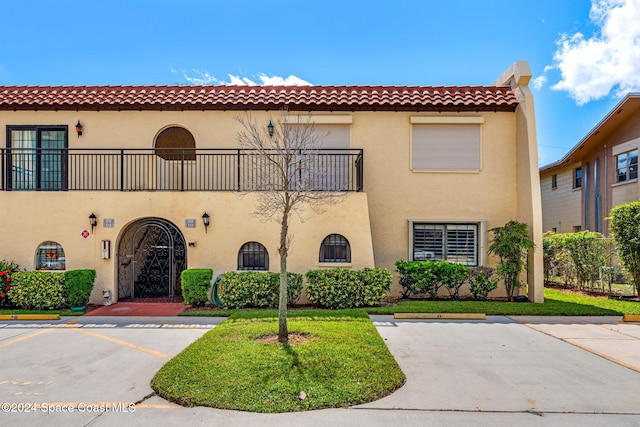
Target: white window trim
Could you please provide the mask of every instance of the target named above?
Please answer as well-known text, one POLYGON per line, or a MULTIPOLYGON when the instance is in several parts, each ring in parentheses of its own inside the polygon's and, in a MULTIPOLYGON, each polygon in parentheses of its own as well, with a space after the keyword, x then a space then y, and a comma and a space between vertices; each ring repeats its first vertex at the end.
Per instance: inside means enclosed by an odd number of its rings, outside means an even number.
POLYGON ((487 266, 487 259, 488 257, 486 243, 487 245, 487 221, 485 220, 472 219, 466 220, 444 220, 422 219, 410 218, 408 221, 408 234, 409 240, 407 260, 413 261, 413 224, 478 224, 478 266, 487 266))

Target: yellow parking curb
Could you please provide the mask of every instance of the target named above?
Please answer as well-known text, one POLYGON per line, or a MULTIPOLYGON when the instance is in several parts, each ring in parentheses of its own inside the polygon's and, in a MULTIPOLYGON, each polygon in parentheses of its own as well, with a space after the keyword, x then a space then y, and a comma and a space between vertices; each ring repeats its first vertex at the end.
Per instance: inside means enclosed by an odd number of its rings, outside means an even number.
POLYGON ((623 321, 628 322, 640 322, 640 315, 626 314, 624 315, 623 316, 623 321))
POLYGON ((60 320, 60 314, 0 314, 0 320, 60 320))
POLYGON ((394 313, 394 319, 443 319, 466 320, 486 320, 486 314, 474 313, 394 313))

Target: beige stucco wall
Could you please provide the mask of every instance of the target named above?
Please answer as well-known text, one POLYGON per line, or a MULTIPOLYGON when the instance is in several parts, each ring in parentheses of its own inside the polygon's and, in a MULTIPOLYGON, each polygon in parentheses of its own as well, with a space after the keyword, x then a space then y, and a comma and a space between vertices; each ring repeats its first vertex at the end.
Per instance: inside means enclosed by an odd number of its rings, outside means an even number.
POLYGON ((578 226, 582 227, 581 209, 582 203, 582 188, 576 189, 573 188, 573 176, 575 168, 580 167, 581 163, 574 163, 551 171, 542 173, 540 178, 541 184, 542 209, 543 213, 543 229, 545 232, 555 228, 558 233, 574 232, 574 227, 578 226), (552 187, 552 175, 557 174, 557 186, 554 190, 552 187))
MULTIPOLYGON (((0 249, 0 258, 11 259, 30 270, 34 268, 36 248, 43 242, 51 240, 61 244, 65 252, 67 269, 90 268, 97 270, 97 280, 91 301, 102 302, 101 291, 106 288, 115 291, 118 240, 126 226, 138 219, 148 217, 159 217, 170 221, 179 228, 187 242, 193 241, 196 245, 187 249, 188 268, 213 268, 216 274, 236 270, 238 250, 245 242, 258 241, 268 249, 271 271, 279 271, 278 251, 279 225, 274 222, 263 223, 251 213, 253 209, 252 194, 242 197, 235 193, 221 192, 202 193, 134 192, 44 192, 36 194, 27 192, 5 192, 0 195, 6 208, 3 212, 2 233, 9 237, 0 249), (94 212, 98 218, 98 225, 90 239, 81 238, 82 229, 90 229, 88 216, 94 212), (101 259, 101 240, 111 240, 111 259, 101 259), (201 217, 205 211, 210 215, 211 224, 205 232, 201 217), (114 228, 102 227, 104 218, 114 219, 114 228), (196 228, 185 228, 185 219, 196 219, 196 228)), ((325 206, 322 214, 306 213, 302 224, 297 216, 292 217, 291 232, 293 239, 289 260, 289 270, 302 273, 310 269, 338 266, 358 269, 374 266, 366 193, 352 193, 332 205, 325 206), (351 264, 319 264, 319 246, 325 237, 333 233, 343 234, 351 244, 352 260, 351 264)))
MULTIPOLYGON (((533 235, 541 234, 541 221, 535 140, 535 129, 531 135, 533 105, 526 114, 507 112, 447 113, 375 112, 335 113, 340 124, 349 115, 351 147, 364 149, 364 193, 351 193, 337 204, 326 207, 325 213, 312 215, 301 225, 295 217, 292 231, 294 239, 289 262, 290 270, 301 272, 318 267, 318 249, 323 238, 330 233, 344 234, 351 244, 352 268, 381 267, 394 271, 394 261, 409 259, 409 220, 484 223, 487 230, 515 219, 533 224, 533 235), (411 117, 481 117, 481 170, 473 172, 412 172, 411 167, 411 117)), ((238 248, 247 241, 259 241, 269 249, 271 271, 278 269, 277 248, 279 229, 277 223, 262 223, 249 214, 253 208, 252 195, 241 197, 234 193, 208 192, 163 193, 159 192, 0 192, 0 203, 4 208, 0 231, 5 236, 12 236, 0 249, 0 258, 12 259, 31 270, 34 265, 34 254, 39 243, 48 240, 58 241, 65 249, 68 269, 93 267, 99 272, 93 301, 100 302, 102 289, 116 289, 115 256, 118 238, 126 225, 140 218, 156 216, 172 221, 182 231, 186 241, 196 241, 196 246, 188 249, 188 267, 212 267, 217 272, 235 270, 238 248), (87 218, 92 211, 99 217, 99 226, 90 240, 81 240, 80 231, 90 225, 87 218), (112 258, 107 261, 100 258, 100 240, 112 240, 112 258), (200 215, 206 211, 211 215, 212 224, 205 235, 200 215), (115 228, 101 227, 104 217, 115 219, 115 228), (184 228, 184 220, 196 219, 197 229, 184 228)), ((193 134, 198 148, 237 148, 236 135, 241 126, 233 119, 243 113, 216 111, 124 111, 120 112, 19 111, 0 113, 0 126, 26 124, 69 125, 69 148, 152 148, 155 135, 169 125, 183 126, 193 134), (84 125, 84 135, 78 139, 74 127, 78 119, 84 125)), ((486 231, 479 236, 484 259, 488 243, 488 237, 486 231)), ((253 112, 253 116, 260 122, 268 123, 268 112, 253 112)), ((315 113, 322 123, 331 123, 331 113, 315 113)), ((488 257, 487 265, 495 266, 496 259, 488 257)), ((400 288, 396 282, 392 293, 397 294, 400 288)), ((532 277, 538 280, 536 266, 532 277)), ((541 286, 535 298, 540 301, 541 286)), ((504 295, 501 289, 493 295, 504 295)))

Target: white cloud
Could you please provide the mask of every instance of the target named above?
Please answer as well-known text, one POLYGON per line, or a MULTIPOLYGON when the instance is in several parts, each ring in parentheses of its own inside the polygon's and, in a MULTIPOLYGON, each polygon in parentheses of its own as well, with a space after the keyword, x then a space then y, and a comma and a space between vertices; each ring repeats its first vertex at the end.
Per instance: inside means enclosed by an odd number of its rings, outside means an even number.
POLYGON ((590 19, 600 30, 589 38, 580 32, 573 34, 563 34, 558 43, 558 48, 554 55, 553 67, 561 72, 561 80, 551 87, 555 90, 565 90, 580 105, 607 96, 613 91, 619 97, 628 92, 640 90, 640 24, 640 0, 592 0, 590 19))
MULTIPOLYGON (((205 71, 196 70, 192 70, 195 76, 187 74, 184 70, 181 70, 184 79, 192 85, 238 85, 242 86, 253 85, 295 86, 308 86, 312 84, 294 75, 290 75, 285 78, 278 76, 269 76, 263 73, 258 74, 259 83, 246 77, 242 77, 237 75, 228 74, 228 81, 219 79, 205 71)), ((170 71, 175 73, 179 71, 171 68, 170 71)))
POLYGON ((540 90, 544 85, 547 81, 547 78, 544 74, 533 79, 532 82, 533 87, 537 90, 540 90))

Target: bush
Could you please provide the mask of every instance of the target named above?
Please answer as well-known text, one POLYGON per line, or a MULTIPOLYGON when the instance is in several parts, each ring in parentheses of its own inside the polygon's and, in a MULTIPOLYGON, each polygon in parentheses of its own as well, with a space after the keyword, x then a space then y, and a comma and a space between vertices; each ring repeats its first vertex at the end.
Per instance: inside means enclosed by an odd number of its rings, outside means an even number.
POLYGON ((469 274, 469 290, 475 299, 486 299, 489 293, 497 288, 498 284, 498 279, 494 279, 495 269, 488 267, 475 267, 470 269, 469 274))
POLYGON ((182 295, 185 304, 190 304, 193 306, 202 306, 207 302, 208 296, 208 292, 211 286, 211 282, 213 277, 213 269, 187 269, 182 271, 181 278, 182 295))
POLYGON ((12 275, 12 288, 7 292, 10 299, 19 309, 34 309, 38 310, 55 309, 63 308, 67 305, 66 292, 64 282, 65 278, 64 274, 48 272, 32 271, 34 272, 17 272, 12 275))
POLYGON ((93 289, 96 274, 95 270, 84 269, 82 270, 72 270, 64 272, 64 283, 67 293, 67 301, 70 307, 84 307, 89 301, 90 296, 93 289))
POLYGON ((391 273, 385 269, 376 269, 350 270, 337 268, 326 270, 312 270, 306 273, 307 281, 307 296, 312 303, 324 308, 336 309, 378 305, 389 290, 392 282, 391 273))
MULTIPOLYGON (((435 278, 432 269, 432 262, 418 261, 398 261, 394 264, 396 265, 396 270, 400 275, 399 283, 402 287, 401 298, 407 298, 414 294, 422 293, 431 288, 435 278)), ((437 290, 436 288, 434 298, 437 294, 437 290)))
POLYGON ((636 201, 614 207, 610 212, 609 221, 610 219, 610 227, 617 246, 620 258, 625 269, 630 273, 639 298, 640 296, 640 202, 636 201))
POLYGON ((0 260, 0 308, 8 308, 12 306, 12 304, 9 298, 8 293, 12 286, 12 274, 16 272, 20 271, 20 266, 12 261, 0 260))
POLYGON ((453 263, 446 261, 396 261, 397 271, 401 274, 400 281, 401 286, 408 290, 407 294, 426 294, 432 299, 437 298, 440 289, 443 287, 447 290, 451 298, 455 300, 459 299, 459 293, 461 286, 465 283, 468 278, 469 272, 467 267, 461 264, 453 263))
MULTIPOLYGON (((224 304, 225 308, 274 308, 278 306, 279 285, 280 277, 279 273, 269 272, 247 271, 241 272, 230 272, 223 274, 218 285, 218 295, 224 304)), ((288 296, 288 303, 291 305, 298 301, 302 290, 302 274, 287 272, 288 286, 287 285, 288 296)))
POLYGON ((520 280, 520 273, 527 268, 527 259, 528 251, 535 249, 535 245, 529 236, 528 224, 511 220, 503 226, 491 229, 492 235, 492 239, 488 252, 500 258, 497 269, 497 274, 502 278, 508 300, 513 301, 514 290, 525 285, 520 280))

